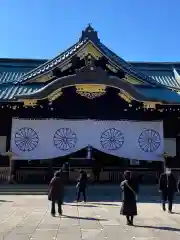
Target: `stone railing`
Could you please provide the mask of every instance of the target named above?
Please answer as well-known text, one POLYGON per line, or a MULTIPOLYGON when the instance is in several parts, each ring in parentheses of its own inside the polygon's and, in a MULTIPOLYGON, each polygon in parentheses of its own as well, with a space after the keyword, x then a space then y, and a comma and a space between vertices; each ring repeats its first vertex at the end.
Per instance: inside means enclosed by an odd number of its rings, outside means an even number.
POLYGON ((20 170, 16 171, 15 178, 16 182, 19 183, 46 183, 46 174, 44 170, 40 169, 39 170, 35 169, 34 170, 22 169, 24 170, 20 170))
MULTIPOLYGON (((34 169, 30 170, 26 169, 24 169, 16 171, 16 175, 15 178, 18 183, 48 183, 49 179, 48 178, 47 173, 48 172, 43 169, 34 169)), ((130 169, 141 184, 157 184, 161 173, 161 171, 146 169, 130 169)), ((118 169, 104 169, 100 174, 100 181, 105 182, 116 183, 120 183, 123 179, 124 170, 118 169)), ((77 179, 79 175, 79 169, 71 169, 71 171, 69 171, 69 182, 75 182, 77 179)), ((89 176, 90 181, 93 181, 93 177, 92 170, 90 169, 84 169, 87 173, 89 176)), ((180 169, 174 169, 173 172, 177 180, 180 178, 180 169)), ((3 176, 7 175, 5 173, 3 174, 0 173, 3 176)), ((3 179, 3 177, 0 177, 1 178, 3 179)))
POLYGON ((0 167, 0 183, 2 183, 7 182, 9 178, 9 174, 10 170, 9 167, 0 167))

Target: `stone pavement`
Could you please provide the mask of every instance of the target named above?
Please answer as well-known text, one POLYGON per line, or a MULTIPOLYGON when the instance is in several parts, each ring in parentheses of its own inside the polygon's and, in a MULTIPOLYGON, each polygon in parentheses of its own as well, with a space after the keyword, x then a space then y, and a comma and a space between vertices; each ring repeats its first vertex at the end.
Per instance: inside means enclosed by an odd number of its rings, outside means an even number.
POLYGON ((119 211, 121 203, 109 201, 108 200, 96 202, 80 203, 77 204, 69 200, 63 206, 64 216, 60 217, 58 215, 55 217, 51 217, 50 212, 49 203, 47 200, 47 196, 39 195, 26 195, 22 196, 18 195, 10 196, 12 195, 0 195, 0 239, 11 240, 42 240, 60 240, 77 240, 81 239, 88 240, 97 240, 108 239, 113 240, 120 239, 125 240, 136 239, 142 240, 146 239, 157 240, 167 240, 171 239, 176 240, 180 240, 180 204, 174 204, 174 214, 169 214, 166 212, 162 212, 159 203, 155 202, 153 198, 141 198, 138 207, 139 214, 135 219, 135 226, 126 226, 124 217, 119 215, 119 211))

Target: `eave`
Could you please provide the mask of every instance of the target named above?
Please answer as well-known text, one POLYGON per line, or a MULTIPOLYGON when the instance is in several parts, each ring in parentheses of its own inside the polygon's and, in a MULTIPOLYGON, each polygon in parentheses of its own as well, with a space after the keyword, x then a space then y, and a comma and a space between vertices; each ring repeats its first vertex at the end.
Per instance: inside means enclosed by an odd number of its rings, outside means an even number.
POLYGON ((45 99, 54 92, 58 90, 61 91, 63 88, 72 86, 80 84, 95 84, 104 85, 118 89, 120 93, 124 92, 128 94, 135 100, 139 102, 149 103, 149 102, 157 104, 171 104, 173 105, 180 104, 180 97, 177 93, 160 86, 156 88, 151 86, 139 85, 133 85, 129 83, 124 79, 121 79, 117 77, 108 75, 103 70, 99 68, 95 69, 91 69, 90 67, 85 67, 75 74, 63 77, 56 80, 44 86, 37 91, 33 93, 22 95, 16 96, 17 100, 22 101, 26 99, 33 100, 40 100, 45 99))

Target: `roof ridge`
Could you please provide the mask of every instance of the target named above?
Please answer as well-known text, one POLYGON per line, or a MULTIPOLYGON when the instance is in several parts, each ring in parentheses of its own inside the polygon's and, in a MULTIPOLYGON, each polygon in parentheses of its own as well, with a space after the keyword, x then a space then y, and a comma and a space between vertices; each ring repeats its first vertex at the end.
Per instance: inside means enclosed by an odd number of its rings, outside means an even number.
MULTIPOLYGON (((142 63, 144 62, 139 62, 127 61, 122 58, 102 43, 98 37, 98 33, 92 28, 90 23, 87 28, 83 31, 79 41, 78 41, 67 49, 55 56, 55 57, 48 60, 44 60, 45 62, 35 66, 29 70, 27 69, 28 72, 23 73, 23 75, 14 78, 14 73, 13 75, 12 84, 21 84, 26 83, 30 80, 48 73, 53 69, 62 64, 75 54, 79 52, 87 43, 91 43, 113 64, 117 67, 123 69, 123 71, 133 77, 139 79, 143 83, 149 84, 154 87, 156 86, 168 87, 162 82, 157 80, 147 73, 135 66, 136 63, 142 63)), ((168 86, 173 88, 173 83, 169 82, 168 78, 168 86)), ((9 74, 6 79, 7 83, 3 83, 3 85, 8 83, 9 74)), ((37 59, 32 61, 38 61, 37 59)), ((176 64, 178 63, 174 63, 174 65, 176 64)), ((41 61, 43 60, 38 60, 41 61)))
MULTIPOLYGON (((28 75, 32 74, 37 71, 41 69, 54 61, 56 61, 56 59, 60 58, 70 51, 74 48, 79 44, 81 44, 81 42, 79 41, 77 42, 67 49, 53 58, 49 60, 37 67, 26 73, 22 76, 20 78, 16 79, 18 83, 19 82, 22 82, 23 80, 27 80, 28 78, 28 75)), ((29 78, 34 77, 32 76, 30 77, 29 78)), ((43 70, 42 72, 44 72, 43 70)), ((37 73, 36 74, 37 76, 37 73)))
POLYGON ((138 78, 138 77, 144 81, 146 82, 146 81, 150 84, 155 85, 159 85, 159 83, 158 83, 153 79, 139 71, 130 63, 122 58, 110 49, 107 46, 100 42, 99 44, 101 49, 101 47, 103 47, 102 51, 105 50, 105 55, 107 50, 108 51, 109 51, 112 56, 110 57, 114 57, 118 59, 118 61, 115 60, 117 59, 113 59, 117 64, 118 65, 124 64, 123 65, 122 67, 129 68, 125 70, 130 72, 130 74, 131 74, 138 78), (138 76, 135 75, 137 74, 138 76))

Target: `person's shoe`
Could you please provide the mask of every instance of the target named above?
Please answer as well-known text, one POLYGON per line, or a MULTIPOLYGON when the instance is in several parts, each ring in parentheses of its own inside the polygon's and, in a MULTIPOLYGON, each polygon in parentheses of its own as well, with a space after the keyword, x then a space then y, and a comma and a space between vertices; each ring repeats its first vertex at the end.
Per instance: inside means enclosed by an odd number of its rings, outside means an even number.
POLYGON ((167 210, 169 211, 167 212, 172 214, 172 210, 167 210))
POLYGON ((133 226, 133 221, 128 222, 131 223, 128 225, 133 226))
POLYGON ((164 204, 162 207, 163 211, 166 211, 166 208, 164 204))
POLYGON ((59 215, 62 216, 63 215, 62 212, 63 211, 59 212, 59 215))
POLYGON ((51 213, 52 217, 55 217, 55 213, 51 213))
POLYGON ((131 225, 131 221, 129 220, 127 220, 127 225, 131 225))

